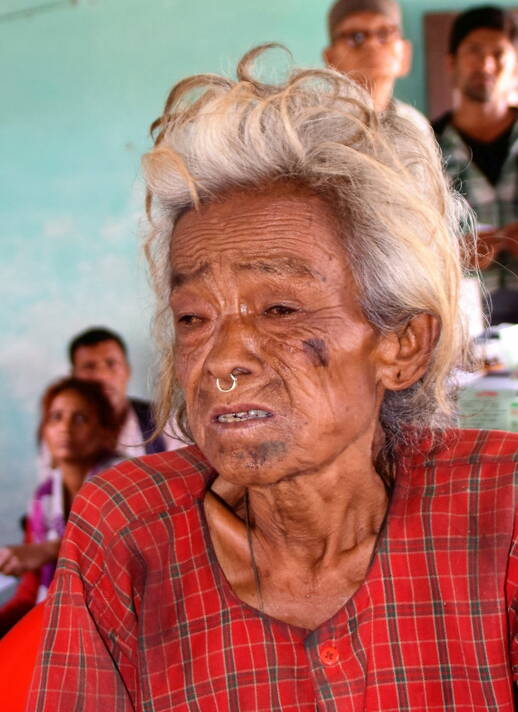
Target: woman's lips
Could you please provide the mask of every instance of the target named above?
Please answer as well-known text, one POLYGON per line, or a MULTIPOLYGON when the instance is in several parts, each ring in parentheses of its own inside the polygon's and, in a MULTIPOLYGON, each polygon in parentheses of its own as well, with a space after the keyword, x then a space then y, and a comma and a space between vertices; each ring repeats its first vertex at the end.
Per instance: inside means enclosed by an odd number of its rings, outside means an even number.
POLYGON ((264 406, 253 404, 235 404, 237 405, 228 406, 214 409, 210 419, 212 423, 220 425, 233 425, 247 423, 255 423, 263 421, 273 417, 274 413, 264 406))
POLYGON ((216 422, 223 423, 243 422, 248 420, 261 419, 272 417, 273 414, 267 411, 256 409, 249 410, 222 414, 216 417, 216 422))

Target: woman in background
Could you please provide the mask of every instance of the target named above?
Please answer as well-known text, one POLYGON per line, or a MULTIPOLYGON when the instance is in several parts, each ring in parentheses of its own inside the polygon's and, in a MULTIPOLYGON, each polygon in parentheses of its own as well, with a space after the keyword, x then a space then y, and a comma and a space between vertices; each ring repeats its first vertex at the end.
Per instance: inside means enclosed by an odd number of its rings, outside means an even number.
POLYGON ((41 418, 38 430, 38 440, 46 445, 52 458, 53 467, 48 478, 38 486, 33 497, 27 522, 26 541, 23 545, 0 548, 0 570, 3 574, 22 576, 16 595, 0 609, 0 635, 2 635, 40 600, 44 598, 53 576, 59 547, 72 502, 83 483, 95 474, 112 465, 118 459, 114 452, 118 431, 116 414, 99 383, 69 377, 58 381, 46 389, 41 402, 41 418))

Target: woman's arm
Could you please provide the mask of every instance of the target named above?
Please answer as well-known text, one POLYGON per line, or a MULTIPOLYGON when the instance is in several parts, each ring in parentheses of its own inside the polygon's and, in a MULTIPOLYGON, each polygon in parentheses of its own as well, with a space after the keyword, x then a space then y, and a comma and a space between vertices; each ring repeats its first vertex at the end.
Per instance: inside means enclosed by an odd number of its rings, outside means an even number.
POLYGON ((20 576, 25 573, 31 571, 35 571, 45 564, 55 561, 57 558, 61 540, 59 540, 40 542, 42 543, 28 543, 0 548, 0 572, 6 575, 20 576))

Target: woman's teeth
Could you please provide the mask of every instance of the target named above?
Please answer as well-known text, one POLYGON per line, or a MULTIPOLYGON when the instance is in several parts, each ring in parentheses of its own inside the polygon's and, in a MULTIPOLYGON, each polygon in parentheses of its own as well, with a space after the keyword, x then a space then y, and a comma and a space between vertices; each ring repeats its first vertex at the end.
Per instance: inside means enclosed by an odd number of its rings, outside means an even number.
POLYGON ((271 417, 272 414, 266 411, 253 409, 253 410, 237 412, 235 413, 227 413, 217 416, 216 421, 223 423, 228 423, 249 420, 249 419, 266 418, 271 417))

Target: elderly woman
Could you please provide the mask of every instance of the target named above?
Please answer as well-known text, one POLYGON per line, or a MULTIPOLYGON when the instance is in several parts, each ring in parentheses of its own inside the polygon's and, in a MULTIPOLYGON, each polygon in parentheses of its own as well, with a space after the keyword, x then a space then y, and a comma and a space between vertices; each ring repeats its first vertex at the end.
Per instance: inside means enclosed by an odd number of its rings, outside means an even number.
POLYGON ((214 75, 189 78, 173 88, 161 118, 154 125, 155 147, 144 159, 151 227, 147 248, 160 299, 158 329, 164 347, 158 429, 174 411, 195 446, 123 463, 86 486, 74 504, 47 615, 47 630, 28 710, 206 711, 335 710, 512 710, 517 573, 514 478, 518 437, 504 433, 449 430, 451 370, 466 360, 465 332, 458 311, 462 209, 448 193, 438 159, 412 125, 394 116, 376 117, 368 97, 349 80, 331 71, 297 71, 283 85, 262 84, 251 72, 252 52, 239 65, 237 83, 214 75))

